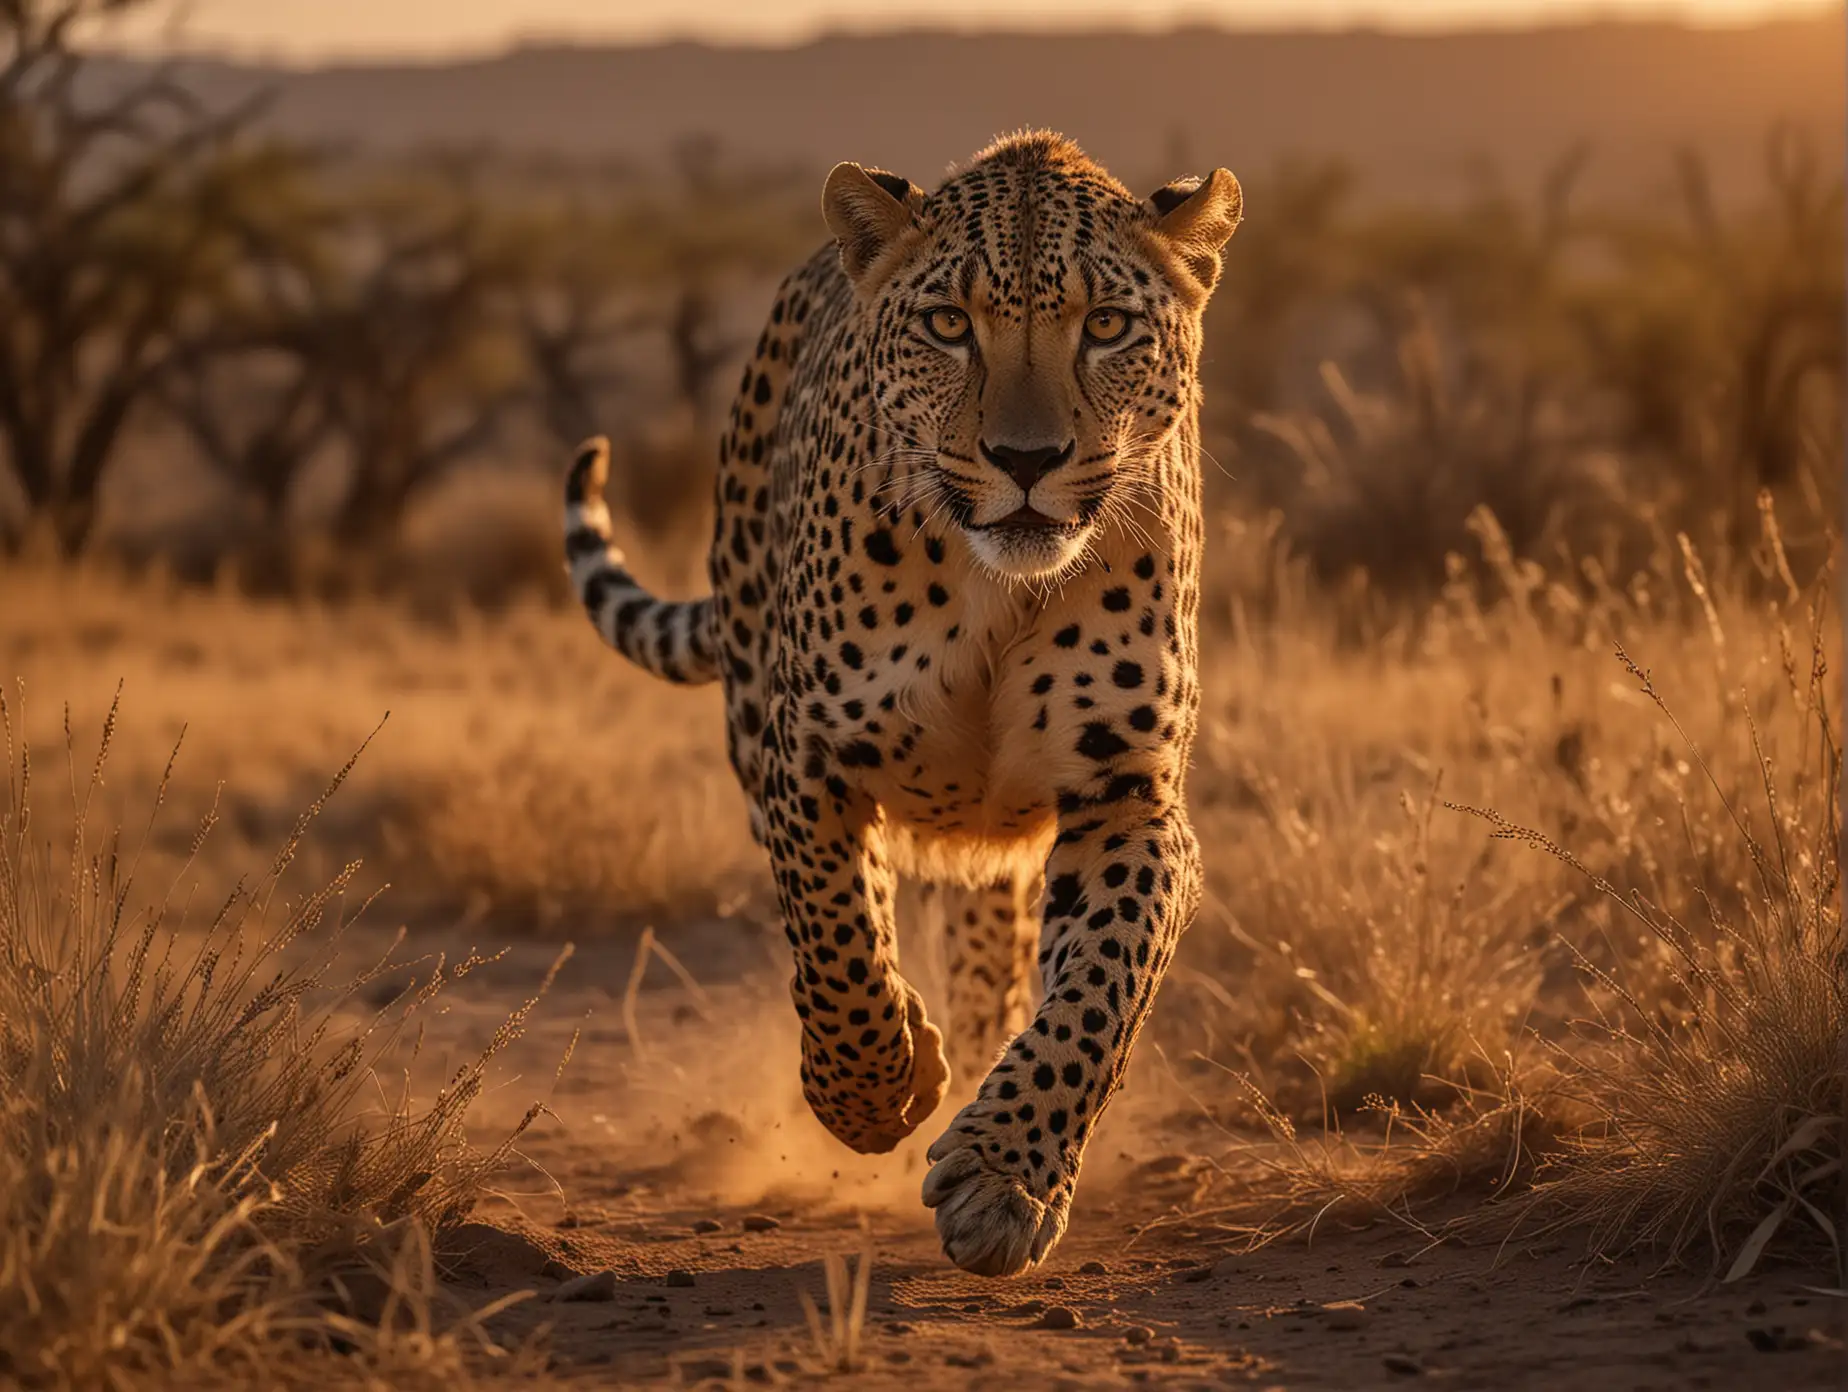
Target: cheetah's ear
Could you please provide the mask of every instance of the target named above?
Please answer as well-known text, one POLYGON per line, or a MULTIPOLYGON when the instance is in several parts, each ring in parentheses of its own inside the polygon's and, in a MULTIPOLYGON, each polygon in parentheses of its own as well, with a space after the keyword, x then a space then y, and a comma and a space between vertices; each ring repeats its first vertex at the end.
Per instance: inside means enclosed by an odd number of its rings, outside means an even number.
POLYGON ((827 224, 839 244, 843 267, 850 279, 857 283, 901 233, 915 225, 915 212, 921 207, 924 193, 903 177, 844 161, 831 171, 823 193, 823 211, 827 224))
POLYGON ((1151 195, 1149 202, 1156 215, 1156 231, 1177 251, 1186 266, 1207 292, 1212 289, 1220 272, 1219 253, 1239 225, 1242 215, 1242 191, 1236 178, 1226 169, 1218 168, 1205 180, 1190 177, 1174 181, 1151 195))

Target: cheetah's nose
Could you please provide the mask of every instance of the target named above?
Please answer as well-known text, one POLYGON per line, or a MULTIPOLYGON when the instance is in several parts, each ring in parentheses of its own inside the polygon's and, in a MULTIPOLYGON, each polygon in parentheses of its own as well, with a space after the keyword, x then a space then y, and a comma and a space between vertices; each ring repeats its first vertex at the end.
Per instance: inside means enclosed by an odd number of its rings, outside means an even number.
POLYGON ((992 446, 985 442, 980 443, 981 454, 990 463, 1008 475, 1025 492, 1046 475, 1069 460, 1073 452, 1075 442, 1068 441, 1065 445, 1022 448, 1004 445, 992 446))

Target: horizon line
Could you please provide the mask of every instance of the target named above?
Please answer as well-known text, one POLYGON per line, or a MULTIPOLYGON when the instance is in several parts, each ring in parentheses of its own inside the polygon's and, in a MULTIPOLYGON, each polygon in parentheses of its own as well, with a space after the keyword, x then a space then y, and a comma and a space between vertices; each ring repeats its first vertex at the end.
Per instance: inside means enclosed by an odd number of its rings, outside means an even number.
POLYGON ((1128 16, 1113 21, 1037 22, 1026 16, 995 24, 946 22, 860 23, 840 17, 784 35, 745 32, 729 35, 682 29, 626 34, 574 28, 515 31, 497 39, 443 44, 382 45, 369 49, 302 52, 293 47, 222 39, 171 43, 141 40, 97 45, 97 50, 119 58, 206 62, 307 71, 330 68, 381 66, 455 66, 491 62, 533 52, 639 50, 694 46, 721 51, 789 51, 835 41, 901 38, 1006 38, 1159 37, 1206 34, 1230 37, 1373 37, 1417 39, 1501 37, 1601 29, 1671 29, 1707 33, 1759 30, 1845 17, 1836 0, 1773 0, 1764 11, 1750 15, 1702 14, 1682 5, 1620 10, 1595 1, 1558 15, 1527 13, 1502 22, 1489 13, 1467 19, 1451 17, 1426 22, 1377 16, 1318 22, 1280 17, 1234 21, 1216 17, 1168 16, 1146 24, 1128 16))

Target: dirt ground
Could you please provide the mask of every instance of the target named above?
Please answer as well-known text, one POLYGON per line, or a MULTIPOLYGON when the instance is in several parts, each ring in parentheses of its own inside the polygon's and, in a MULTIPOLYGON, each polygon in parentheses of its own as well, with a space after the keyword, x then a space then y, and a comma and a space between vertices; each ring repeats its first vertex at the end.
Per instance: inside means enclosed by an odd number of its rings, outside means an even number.
MULTIPOLYGON (((1207 1128, 1164 1058, 1146 1047, 1093 1145, 1067 1237, 1044 1267, 1011 1282, 962 1275, 943 1258, 917 1194, 926 1146, 959 1098, 892 1156, 855 1157, 828 1137, 802 1107, 779 942, 765 926, 738 921, 681 925, 663 935, 697 986, 652 959, 631 995, 637 936, 606 937, 575 953, 517 1045, 483 1113, 483 1141, 538 1099, 553 1109, 521 1145, 526 1160, 444 1251, 452 1288, 473 1305, 522 1289, 537 1293, 491 1323, 504 1343, 540 1336, 558 1374, 599 1386, 756 1385, 831 1379, 858 1388, 1164 1387, 1366 1388, 1429 1381, 1461 1388, 1848 1388, 1848 1302, 1805 1287, 1817 1276, 1769 1268, 1732 1287, 1636 1264, 1587 1264, 1569 1241, 1435 1247, 1413 1226, 1389 1223, 1251 1250, 1189 1215, 1202 1163, 1258 1171, 1265 1145, 1207 1128), (802 1291, 828 1310, 824 1257, 872 1253, 867 1307, 854 1369, 832 1369, 804 1319, 802 1291), (569 1278, 608 1271, 590 1300, 551 1298, 569 1278), (574 1030, 581 1033, 568 1067, 556 1069, 574 1030)), ((424 1063, 436 1068, 480 1046, 542 976, 557 947, 528 942, 449 989, 425 1039, 424 1063)), ((465 932, 415 937, 418 950, 460 952, 472 945, 465 932)), ((929 956, 909 966, 931 993, 929 956)))

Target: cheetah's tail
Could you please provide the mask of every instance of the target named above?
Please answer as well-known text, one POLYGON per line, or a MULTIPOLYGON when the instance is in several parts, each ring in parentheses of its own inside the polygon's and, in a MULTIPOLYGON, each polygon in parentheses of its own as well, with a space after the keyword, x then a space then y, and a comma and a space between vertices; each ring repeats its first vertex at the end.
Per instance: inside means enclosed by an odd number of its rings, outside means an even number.
POLYGON ((639 667, 659 677, 681 684, 705 684, 719 679, 714 640, 715 606, 711 598, 688 602, 666 602, 648 593, 633 577, 611 535, 609 513, 603 495, 609 467, 609 445, 605 437, 594 437, 581 446, 567 480, 565 492, 565 552, 572 585, 594 626, 609 645, 639 667))

